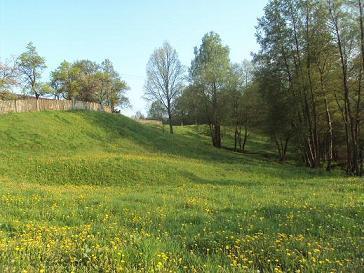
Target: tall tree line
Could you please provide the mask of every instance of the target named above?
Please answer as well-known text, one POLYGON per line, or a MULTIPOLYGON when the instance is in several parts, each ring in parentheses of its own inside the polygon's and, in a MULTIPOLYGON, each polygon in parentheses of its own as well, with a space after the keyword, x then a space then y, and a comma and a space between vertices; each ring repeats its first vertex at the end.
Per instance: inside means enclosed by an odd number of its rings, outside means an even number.
POLYGON ((312 168, 320 167, 325 163, 328 170, 332 167, 333 160, 345 159, 347 173, 355 175, 362 175, 363 147, 363 136, 360 130, 363 116, 362 86, 363 64, 363 19, 361 1, 346 1, 330 0, 326 1, 308 0, 286 0, 282 1, 272 1, 265 7, 265 15, 259 20, 257 35, 260 50, 255 57, 256 67, 256 78, 260 86, 260 92, 266 103, 272 116, 278 115, 277 119, 286 127, 271 133, 279 144, 282 138, 291 138, 295 139, 304 162, 312 168))
MULTIPOLYGON (((170 114, 175 124, 207 124, 212 144, 216 147, 224 146, 221 126, 232 128, 234 137, 234 150, 243 152, 251 130, 259 131, 269 136, 276 147, 279 160, 286 161, 288 152, 303 161, 309 168, 325 168, 329 171, 337 165, 342 165, 349 175, 363 175, 364 142, 363 119, 364 104, 363 100, 364 38, 363 5, 362 0, 271 0, 265 7, 263 16, 258 20, 256 35, 259 49, 254 55, 252 63, 246 62, 237 65, 230 61, 228 46, 224 45, 219 35, 213 32, 208 33, 203 37, 200 45, 195 48, 194 55, 184 86, 174 99, 170 114)), ((159 104, 154 103, 149 115, 164 119, 165 114, 159 104)))

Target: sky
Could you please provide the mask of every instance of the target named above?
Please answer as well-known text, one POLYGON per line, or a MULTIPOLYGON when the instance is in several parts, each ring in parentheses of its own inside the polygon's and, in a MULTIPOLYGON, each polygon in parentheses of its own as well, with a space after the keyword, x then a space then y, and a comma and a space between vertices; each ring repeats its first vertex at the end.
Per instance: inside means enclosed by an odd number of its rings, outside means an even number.
POLYGON ((22 53, 27 43, 32 41, 36 47, 40 55, 46 58, 47 68, 43 75, 42 81, 48 81, 50 71, 54 70, 63 60, 72 61, 84 59, 100 62, 106 58, 110 59, 121 76, 128 84, 130 88, 127 93, 131 103, 132 107, 122 112, 131 117, 137 110, 145 114, 148 104, 143 98, 146 64, 154 49, 161 46, 167 40, 177 51, 182 64, 188 67, 193 59, 193 49, 201 44, 201 40, 204 34, 211 31, 217 32, 221 37, 224 44, 230 46, 230 61, 238 63, 251 58, 251 53, 258 50, 255 37, 255 27, 257 23, 257 19, 263 15, 263 9, 269 0, 125 0, 12 0, 0 0, 0 59, 4 60, 22 53))

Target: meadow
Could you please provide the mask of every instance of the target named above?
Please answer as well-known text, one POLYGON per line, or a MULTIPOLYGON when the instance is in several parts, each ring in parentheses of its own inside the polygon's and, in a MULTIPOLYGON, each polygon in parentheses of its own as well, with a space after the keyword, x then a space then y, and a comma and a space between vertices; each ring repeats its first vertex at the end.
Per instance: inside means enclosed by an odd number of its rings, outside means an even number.
MULTIPOLYGON (((160 127, 140 124, 123 116, 104 113, 78 111, 74 112, 47 112, 12 114, 2 115, 0 121, 0 272, 296 272, 364 272, 364 180, 346 176, 339 170, 329 173, 298 166, 294 161, 282 164, 274 160, 272 147, 264 137, 254 136, 247 145, 248 154, 235 153, 229 150, 212 148, 203 126, 176 127, 176 135, 170 135, 160 127)), ((230 143, 227 135, 224 143, 230 143)))

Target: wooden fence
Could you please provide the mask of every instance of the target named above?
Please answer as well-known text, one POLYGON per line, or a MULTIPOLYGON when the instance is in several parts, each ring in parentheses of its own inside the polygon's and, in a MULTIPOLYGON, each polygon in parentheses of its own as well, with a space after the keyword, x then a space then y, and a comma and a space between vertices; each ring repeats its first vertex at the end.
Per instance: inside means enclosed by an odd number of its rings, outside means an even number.
POLYGON ((96 111, 111 112, 111 108, 108 106, 104 106, 98 103, 92 102, 76 101, 66 100, 44 99, 38 99, 28 98, 30 99, 0 101, 0 114, 15 112, 29 112, 36 111, 59 110, 89 110, 96 111))

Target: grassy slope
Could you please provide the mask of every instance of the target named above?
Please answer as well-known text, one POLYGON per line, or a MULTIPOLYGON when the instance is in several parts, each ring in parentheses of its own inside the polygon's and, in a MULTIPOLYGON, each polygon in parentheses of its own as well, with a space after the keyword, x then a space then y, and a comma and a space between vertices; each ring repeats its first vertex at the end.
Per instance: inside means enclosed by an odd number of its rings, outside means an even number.
MULTIPOLYGON (((160 129, 141 125, 125 117, 91 112, 44 112, 36 113, 10 114, 0 117, 0 206, 0 271, 21 270, 35 271, 44 268, 49 272, 64 271, 130 271, 193 272, 278 271, 329 272, 359 272, 363 269, 364 237, 364 184, 358 179, 312 171, 291 165, 282 165, 255 155, 242 155, 210 148, 208 138, 200 135, 196 127, 177 128, 177 135, 171 136, 160 129)), ((250 150, 268 148, 262 140, 255 138, 250 150)))

